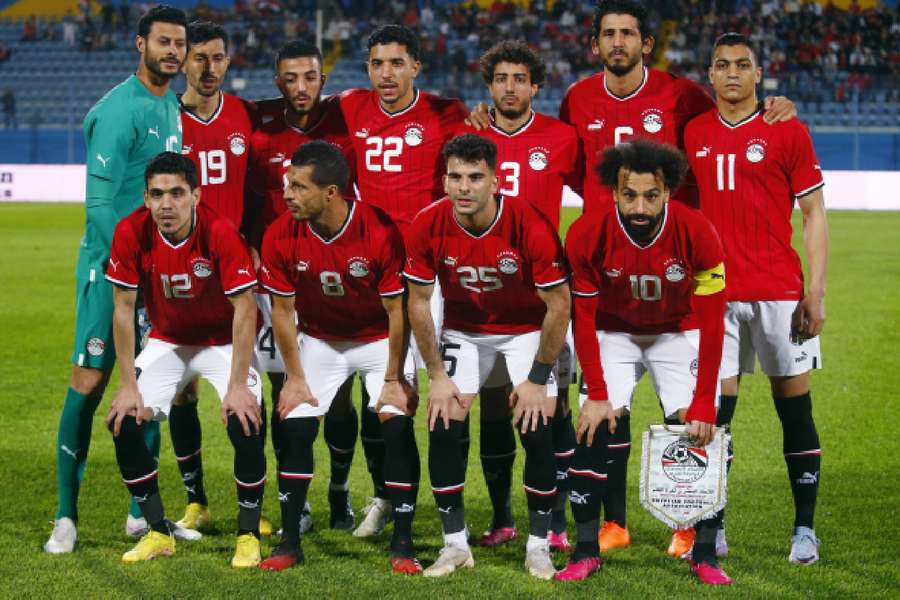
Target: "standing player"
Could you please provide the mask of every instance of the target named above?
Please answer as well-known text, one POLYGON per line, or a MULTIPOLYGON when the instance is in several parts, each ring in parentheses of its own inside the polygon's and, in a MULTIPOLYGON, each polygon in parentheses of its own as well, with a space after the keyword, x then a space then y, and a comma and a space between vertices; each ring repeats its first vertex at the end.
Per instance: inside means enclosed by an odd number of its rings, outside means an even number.
MULTIPOLYGON (((71 553, 76 542, 77 500, 89 449, 93 416, 103 394, 115 360, 112 332, 113 299, 111 286, 103 277, 116 224, 141 204, 144 170, 149 159, 164 150, 180 151, 181 141, 177 99, 168 86, 176 76, 186 53, 186 17, 182 11, 168 6, 156 6, 139 20, 136 45, 141 57, 137 72, 105 95, 89 112, 83 121, 87 153, 86 225, 76 268, 76 324, 72 374, 60 420, 57 444, 58 508, 53 532, 44 547, 45 553, 71 553)), ((139 508, 133 501, 125 529, 130 533, 146 530, 139 508)), ((144 427, 148 445, 157 456, 159 441, 158 423, 144 427)))
POLYGON ((504 358, 514 389, 509 399, 514 405, 513 423, 519 428, 526 457, 523 481, 528 501, 530 525, 525 564, 532 576, 549 580, 556 572, 550 559, 548 538, 556 481, 550 422, 556 409, 556 382, 551 373, 564 339, 570 312, 568 276, 558 237, 549 223, 532 206, 497 195, 496 146, 484 138, 469 134, 452 139, 442 151, 446 162, 445 187, 448 197, 419 212, 406 235, 408 258, 404 274, 410 282, 409 318, 431 380, 428 411, 430 436, 429 470, 444 534, 444 546, 435 562, 425 570, 425 576, 438 577, 475 564, 468 543, 463 509, 464 461, 459 449, 464 423, 474 398, 498 359, 504 358), (444 297, 445 319, 439 343, 429 304, 437 279, 444 297))
MULTIPOLYGON (((573 84, 564 97, 559 118, 575 127, 582 147, 582 156, 578 164, 585 176, 579 178, 585 214, 613 206, 611 192, 600 183, 595 167, 602 149, 635 137, 646 137, 656 141, 683 147, 683 129, 690 119, 709 110, 714 103, 705 90, 692 81, 644 66, 642 57, 652 52, 654 39, 647 29, 647 10, 635 0, 603 0, 594 13, 591 41, 592 51, 603 59, 604 71, 573 84)), ((625 516, 626 496, 626 471, 631 446, 630 415, 620 417, 610 441, 608 490, 604 502, 605 519, 601 535, 601 548, 605 550, 631 545, 625 516)), ((796 114, 790 101, 782 98, 767 98, 766 122, 791 118, 796 114)), ((670 553, 680 555, 688 551, 693 540, 691 529, 674 532, 670 553)), ((676 199, 697 207, 696 190, 690 174, 681 189, 673 192, 676 199)))
MULTIPOLYGON (((181 97, 181 120, 183 131, 182 153, 194 162, 199 178, 202 202, 239 228, 242 222, 244 210, 244 188, 253 122, 252 107, 240 98, 221 91, 229 63, 228 50, 228 35, 222 26, 208 21, 195 21, 188 25, 187 34, 189 49, 182 69, 186 75, 187 89, 181 97)), ((177 524, 190 529, 199 529, 209 524, 210 518, 204 484, 201 444, 201 426, 197 410, 196 385, 189 385, 173 403, 169 416, 169 425, 173 446, 188 498, 185 515, 177 524)), ((271 527, 265 520, 262 527, 265 536, 271 531, 271 527)))
POLYGON ((416 394, 403 373, 408 341, 402 276, 404 249, 400 232, 383 212, 363 203, 344 199, 350 169, 341 151, 325 141, 314 141, 300 147, 293 155, 284 194, 290 213, 282 215, 266 232, 263 248, 262 284, 273 294, 273 329, 288 373, 278 405, 282 443, 279 465, 279 491, 283 521, 283 540, 261 567, 268 570, 281 570, 303 561, 298 522, 313 473, 313 444, 318 433, 320 419, 327 412, 332 398, 347 378, 358 372, 369 391, 372 409, 381 419, 386 451, 385 474, 393 506, 397 508, 390 552, 393 571, 411 574, 421 572, 412 543, 412 524, 418 488, 420 466, 413 426, 416 394), (304 340, 298 349, 295 303, 304 340))
POLYGON ((141 435, 146 423, 166 419, 175 396, 198 375, 206 378, 216 389, 222 401, 222 415, 235 451, 234 472, 239 508, 237 546, 231 565, 239 569, 260 564, 259 523, 266 472, 265 457, 259 429, 262 385, 258 372, 251 366, 256 328, 256 307, 251 290, 258 284, 248 249, 231 222, 199 202, 201 196, 194 164, 182 155, 166 151, 152 159, 145 170, 145 206, 123 220, 116 228, 106 278, 115 285, 113 324, 121 383, 106 420, 114 436, 116 456, 124 482, 139 504, 151 530, 121 558, 127 564, 175 554, 171 524, 165 518, 157 480, 158 466, 141 435), (152 326, 148 344, 135 361, 132 321, 138 289, 142 289, 152 326))
POLYGON ((724 244, 729 281, 725 322, 725 343, 722 366, 722 424, 729 424, 737 398, 740 374, 753 372, 756 356, 770 380, 775 407, 782 424, 784 455, 794 499, 795 516, 790 561, 796 564, 811 564, 819 560, 818 545, 813 523, 820 472, 821 450, 812 412, 809 386, 810 370, 821 367, 819 337, 825 321, 824 302, 828 248, 828 235, 823 193, 824 182, 808 130, 798 119, 767 126, 755 92, 762 75, 757 56, 744 36, 730 32, 716 40, 709 76, 716 93, 717 108, 693 120, 685 131, 685 146, 700 189, 701 209, 717 228, 724 244), (791 213, 796 201, 803 213, 804 243, 809 267, 805 290, 801 260, 792 246, 791 213))
MULTIPOLYGON (((532 101, 545 80, 546 68, 540 57, 523 42, 503 41, 493 46, 480 59, 482 76, 493 99, 490 124, 476 133, 492 141, 497 147, 497 174, 500 180, 499 194, 514 201, 526 201, 539 210, 558 231, 563 187, 576 170, 578 140, 573 128, 553 118, 533 111, 532 101)), ((479 545, 492 546, 509 541, 517 535, 510 507, 511 475, 516 452, 515 438, 510 419, 506 388, 494 386, 480 390, 481 406, 480 446, 482 467, 494 510, 491 526, 479 540, 479 545)), ((561 353, 558 404, 553 423, 554 450, 557 463, 557 495, 555 500, 550 538, 551 548, 569 550, 566 529, 567 472, 576 445, 568 399, 568 386, 574 371, 574 356, 568 341, 561 353)), ((495 383, 492 375, 487 384, 495 383)), ((504 378, 502 365, 500 379, 504 378)))
MULTIPOLYGON (((276 57, 276 84, 282 95, 283 108, 253 133, 250 146, 250 163, 249 186, 257 204, 249 217, 254 245, 261 246, 263 233, 287 208, 284 196, 287 174, 293 155, 299 146, 314 139, 328 141, 342 150, 349 164, 353 164, 353 148, 339 108, 337 97, 321 98, 321 91, 326 78, 322 70, 322 57, 318 47, 295 40, 283 46, 276 57)), ((355 517, 350 504, 348 479, 357 437, 357 417, 351 401, 351 379, 341 389, 325 419, 324 436, 330 452, 331 477, 329 486, 330 528, 352 530, 355 524, 355 517)), ((268 294, 259 294, 257 299, 263 318, 263 327, 259 334, 257 346, 261 364, 272 383, 272 442, 277 456, 280 452, 281 443, 278 426, 279 412, 276 407, 284 379, 284 365, 275 343, 271 325, 271 301, 268 294)), ((302 533, 311 527, 311 516, 308 505, 303 512, 302 533)), ((375 490, 383 489, 383 474, 372 472, 375 490)), ((371 426, 369 416, 365 410, 363 420, 364 437, 371 426)), ((364 442, 367 458, 373 449, 364 442)), ((374 425, 377 432, 377 417, 373 413, 374 425)))
MULTIPOLYGON (((441 97, 421 91, 413 85, 420 68, 418 38, 412 31, 400 25, 386 25, 376 29, 367 40, 368 54, 367 67, 372 90, 349 90, 339 97, 342 112, 353 141, 357 165, 358 187, 362 200, 384 210, 404 233, 419 210, 441 197, 441 177, 444 167, 441 157, 441 149, 463 122, 468 111, 459 100, 441 97)), ((367 515, 354 534, 361 537, 377 534, 393 516, 397 516, 397 507, 391 508, 385 491, 376 489, 376 496, 366 509, 367 515)), ((367 458, 383 460, 383 455, 367 452, 367 458)), ((378 441, 369 441, 363 431, 363 442, 375 445, 378 441)), ((436 305, 433 310, 439 315, 441 309, 436 305)))
MULTIPOLYGON (((578 424, 579 443, 572 472, 572 503, 579 534, 576 550, 567 568, 556 577, 561 580, 581 580, 601 567, 598 518, 608 434, 615 434, 618 420, 630 410, 634 389, 643 374, 649 372, 668 423, 687 423, 689 437, 700 447, 710 442, 714 434, 717 375, 722 353, 725 278, 722 246, 711 223, 696 210, 669 201, 671 191, 678 187, 687 163, 677 148, 639 139, 607 149, 598 170, 601 181, 612 190, 616 209, 582 215, 568 231, 566 250, 573 273, 575 342, 587 389, 578 424)), ((692 569, 704 584, 728 584, 732 581, 719 569, 713 549, 719 522, 710 520, 698 523, 692 569)))

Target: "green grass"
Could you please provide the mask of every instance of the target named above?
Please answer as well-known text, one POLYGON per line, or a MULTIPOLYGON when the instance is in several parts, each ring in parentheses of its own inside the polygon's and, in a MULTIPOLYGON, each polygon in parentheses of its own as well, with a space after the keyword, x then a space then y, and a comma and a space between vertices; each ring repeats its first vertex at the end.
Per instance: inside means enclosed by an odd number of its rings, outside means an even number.
MULTIPOLYGON (((900 259, 897 247, 900 214, 849 212, 830 214, 833 247, 823 343, 825 369, 814 375, 814 407, 825 456, 816 529, 823 541, 821 563, 805 569, 786 563, 792 514, 789 488, 781 454, 781 433, 763 376, 746 378, 734 425, 737 456, 731 479, 727 529, 732 553, 723 564, 737 584, 730 590, 705 590, 693 581, 685 564, 665 556, 669 533, 637 504, 638 447, 632 457, 629 515, 634 547, 608 554, 603 574, 581 584, 560 586, 531 579, 522 569, 523 543, 496 550, 475 549, 476 568, 439 581, 391 576, 386 559, 387 535, 370 542, 327 530, 327 450, 317 441, 317 474, 310 492, 317 528, 306 538, 307 565, 281 574, 233 571, 229 566, 236 520, 231 449, 218 418, 218 406, 211 388, 203 384, 201 401, 207 486, 217 531, 196 543, 180 543, 175 558, 126 567, 118 559, 132 544, 122 535, 127 498, 117 470, 110 436, 100 422, 110 402, 107 396, 97 414, 90 460, 81 496, 78 550, 73 555, 50 557, 41 552, 55 508, 55 440, 57 420, 67 383, 72 330, 74 261, 83 223, 82 206, 4 204, 0 206, 0 412, 0 479, 3 495, 0 504, 0 594, 4 597, 167 597, 204 598, 489 596, 656 597, 718 596, 737 597, 900 597, 896 507, 900 505, 899 446, 893 430, 900 379, 896 351, 900 341, 900 259)), ((425 474, 415 529, 420 556, 426 564, 433 560, 441 543, 438 519, 425 474)), ((478 461, 477 434, 473 438, 466 502, 471 530, 480 531, 489 522, 489 504, 478 461)), ((182 510, 183 494, 167 431, 163 436, 161 486, 171 515, 182 510)), ((633 429, 636 440, 647 423, 660 420, 657 405, 645 381, 634 404, 633 429)), ((371 487, 359 447, 351 476, 354 505, 359 509, 371 487)), ((526 525, 520 457, 516 465, 514 510, 520 526, 526 525)), ((279 521, 272 460, 265 513, 279 521)), ((420 413, 418 439, 425 446, 420 413)))

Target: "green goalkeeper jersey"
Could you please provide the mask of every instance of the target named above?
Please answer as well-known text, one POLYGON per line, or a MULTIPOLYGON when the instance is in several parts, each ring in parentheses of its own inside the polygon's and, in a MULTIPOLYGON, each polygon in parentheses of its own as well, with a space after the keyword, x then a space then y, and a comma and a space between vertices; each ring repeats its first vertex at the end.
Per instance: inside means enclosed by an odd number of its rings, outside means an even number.
POLYGON ((182 140, 178 99, 170 88, 164 96, 156 96, 149 92, 136 76, 132 76, 111 90, 92 107, 85 118, 83 129, 86 143, 87 180, 86 191, 86 229, 81 248, 92 248, 95 259, 100 259, 103 269, 109 253, 113 232, 118 222, 143 204, 144 172, 149 159, 164 151, 180 152, 182 140))

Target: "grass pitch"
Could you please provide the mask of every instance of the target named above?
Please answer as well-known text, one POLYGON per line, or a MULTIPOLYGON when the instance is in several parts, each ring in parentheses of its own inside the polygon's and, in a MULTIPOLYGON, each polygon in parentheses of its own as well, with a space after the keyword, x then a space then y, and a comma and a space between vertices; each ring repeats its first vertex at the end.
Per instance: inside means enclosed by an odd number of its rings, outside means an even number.
MULTIPOLYGON (((820 564, 804 568, 787 563, 792 515, 789 486, 781 454, 781 432, 764 376, 746 377, 734 423, 736 458, 731 476, 727 523, 731 554, 722 563, 736 584, 729 590, 709 590, 695 583, 685 563, 665 556, 669 532, 639 506, 636 489, 640 433, 648 423, 660 421, 658 406, 645 380, 634 403, 629 513, 633 547, 608 553, 603 573, 583 583, 563 585, 534 580, 523 570, 524 544, 521 540, 499 549, 474 549, 476 567, 438 581, 391 575, 386 557, 389 532, 369 542, 327 530, 328 456, 321 439, 317 443, 317 476, 310 490, 316 527, 304 542, 308 564, 279 574, 231 570, 236 514, 230 443, 218 419, 218 404, 208 384, 201 389, 206 481, 216 529, 196 543, 179 543, 176 556, 139 565, 122 566, 119 556, 134 543, 122 534, 128 497, 118 475, 111 440, 101 421, 109 405, 109 393, 97 413, 90 459, 80 499, 79 541, 75 554, 49 557, 41 552, 55 509, 55 439, 57 422, 68 379, 73 325, 73 271, 83 223, 83 206, 2 204, 0 208, 0 393, 0 479, 4 496, 0 505, 0 597, 117 598, 121 597, 248 598, 311 597, 587 597, 900 597, 900 527, 895 512, 900 502, 899 445, 894 430, 900 384, 896 349, 900 343, 900 254, 897 247, 900 213, 831 213, 832 252, 823 347, 825 369, 813 375, 814 408, 824 453, 816 531, 822 540, 820 564)), ((490 507, 478 460, 476 403, 466 500, 467 520, 473 532, 480 532, 490 520, 490 507)), ((420 558, 429 565, 441 545, 440 526, 424 472, 415 527, 420 558)), ((169 516, 179 518, 185 500, 165 424, 160 481, 169 516)), ((372 488, 359 447, 350 478, 355 509, 361 508, 372 488)), ((527 527, 520 453, 515 470, 514 509, 520 528, 527 527)), ((272 453, 264 514, 280 521, 272 453)), ((418 438, 423 457, 427 439, 420 414, 418 438)))

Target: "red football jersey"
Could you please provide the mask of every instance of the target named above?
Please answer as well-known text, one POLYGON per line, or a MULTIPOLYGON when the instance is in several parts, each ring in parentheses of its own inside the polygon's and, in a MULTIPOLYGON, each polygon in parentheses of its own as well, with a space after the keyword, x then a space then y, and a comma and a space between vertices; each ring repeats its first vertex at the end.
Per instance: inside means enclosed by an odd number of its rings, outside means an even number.
POLYGON ((106 277, 112 283, 130 289, 141 288, 152 326, 150 336, 173 344, 205 346, 231 344, 233 308, 227 297, 255 287, 257 279, 246 245, 230 220, 220 216, 201 202, 196 208, 193 229, 186 239, 174 245, 160 233, 148 209, 143 206, 121 221, 116 227, 106 277))
MULTIPOLYGON (((682 147, 684 128, 689 120, 715 106, 714 102, 702 87, 690 80, 677 77, 665 72, 645 67, 643 80, 638 89, 624 97, 615 96, 606 88, 604 72, 599 73, 575 83, 569 88, 561 104, 560 115, 561 120, 575 127, 580 141, 582 155, 579 160, 579 170, 583 179, 584 211, 589 212, 612 201, 612 193, 601 182, 595 171, 601 152, 610 146, 637 136, 682 147)), ((696 190, 690 177, 677 192, 678 199, 696 207, 696 190)))
MULTIPOLYGON (((352 194, 355 161, 352 143, 348 135, 336 95, 320 99, 322 117, 308 129, 300 129, 289 124, 282 109, 278 114, 263 116, 263 123, 253 134, 251 141, 250 170, 250 188, 254 194, 263 200, 262 213, 263 230, 287 209, 284 199, 285 176, 293 155, 299 146, 313 140, 325 140, 340 148, 350 166, 351 175, 347 193, 352 194)), ((267 101, 267 111, 271 111, 272 101, 267 101)))
POLYGON ((465 125, 458 133, 476 133, 494 142, 498 148, 497 165, 497 175, 500 181, 500 193, 506 197, 526 200, 536 208, 558 229, 559 225, 563 186, 571 180, 576 170, 578 154, 578 142, 577 135, 572 127, 556 119, 533 111, 531 118, 515 132, 507 133, 493 124, 479 131, 465 125))
POLYGON ((723 262, 723 249, 714 227, 700 212, 677 203, 669 202, 662 227, 653 242, 644 247, 637 245, 626 233, 616 210, 583 215, 572 224, 567 235, 566 251, 573 275, 572 291, 576 296, 599 296, 595 329, 640 334, 654 334, 696 329, 699 325, 692 308, 695 272, 709 270, 723 262))
POLYGON ((357 176, 361 199, 384 210, 404 230, 421 209, 443 196, 442 176, 445 170, 441 152, 446 141, 450 139, 468 115, 468 110, 459 100, 440 97, 416 90, 412 105, 395 113, 388 113, 381 107, 378 94, 371 90, 350 90, 341 94, 341 108, 353 141, 357 160, 357 176))
POLYGON ((509 201, 499 195, 497 217, 486 231, 476 236, 464 229, 455 218, 452 202, 446 198, 428 207, 418 214, 410 227, 407 237, 407 259, 404 275, 413 282, 430 285, 438 277, 444 299, 444 328, 472 333, 509 334, 525 333, 541 329, 546 307, 534 288, 551 288, 568 281, 568 271, 559 238, 549 222, 527 203, 509 201))
POLYGON ((796 200, 824 186, 823 175, 806 126, 797 119, 771 124, 766 124, 759 111, 733 126, 722 119, 716 109, 691 121, 685 133, 685 148, 700 189, 700 208, 717 228, 726 251, 727 299, 736 301, 799 300, 803 293, 803 277, 800 257, 792 246, 791 213, 796 200))
POLYGON ((235 96, 222 92, 216 112, 206 121, 182 107, 181 120, 183 135, 182 153, 190 158, 195 164, 201 189, 201 201, 229 220, 237 227, 241 226, 245 202, 245 183, 252 131, 254 126, 254 110, 251 104, 235 96))
POLYGON ((388 336, 388 317, 381 298, 402 294, 404 289, 401 273, 404 262, 404 247, 400 232, 387 215, 375 208, 352 200, 346 222, 336 235, 327 240, 320 237, 308 223, 295 220, 290 213, 282 214, 266 231, 263 246, 262 285, 275 295, 294 296, 301 330, 314 337, 327 340, 374 341, 388 336))

